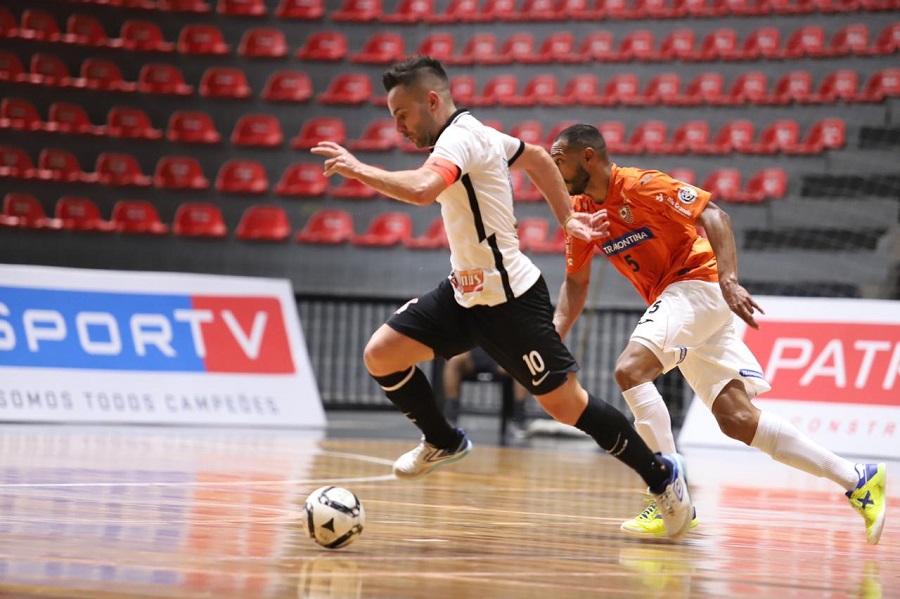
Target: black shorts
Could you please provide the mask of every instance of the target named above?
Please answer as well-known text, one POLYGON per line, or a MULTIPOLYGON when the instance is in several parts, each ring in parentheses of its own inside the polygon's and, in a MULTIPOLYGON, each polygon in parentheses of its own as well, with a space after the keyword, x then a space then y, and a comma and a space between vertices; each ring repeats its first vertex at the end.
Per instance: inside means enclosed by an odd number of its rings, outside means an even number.
POLYGON ((407 303, 388 319, 387 324, 397 331, 430 347, 439 355, 449 358, 481 345, 500 366, 534 395, 542 395, 552 391, 564 383, 568 373, 579 370, 577 363, 559 336, 552 323, 553 309, 545 281, 542 276, 530 289, 519 297, 495 306, 462 307, 455 300, 451 283, 446 278, 434 290, 407 303))

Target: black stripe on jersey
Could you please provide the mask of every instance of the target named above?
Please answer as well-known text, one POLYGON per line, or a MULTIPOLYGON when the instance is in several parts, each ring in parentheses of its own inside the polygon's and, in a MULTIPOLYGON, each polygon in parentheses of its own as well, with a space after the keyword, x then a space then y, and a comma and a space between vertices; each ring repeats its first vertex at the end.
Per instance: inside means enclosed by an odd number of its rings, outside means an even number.
POLYGON ((479 242, 487 241, 494 257, 495 265, 501 276, 502 283, 507 300, 515 299, 510 283, 508 274, 503 263, 502 256, 494 234, 487 238, 475 190, 470 177, 467 173, 461 177, 461 181, 466 191, 473 217, 479 242))
POLYGON ((523 152, 525 148, 525 142, 519 140, 520 144, 518 150, 514 154, 507 162, 508 166, 511 166, 518 158, 523 152))

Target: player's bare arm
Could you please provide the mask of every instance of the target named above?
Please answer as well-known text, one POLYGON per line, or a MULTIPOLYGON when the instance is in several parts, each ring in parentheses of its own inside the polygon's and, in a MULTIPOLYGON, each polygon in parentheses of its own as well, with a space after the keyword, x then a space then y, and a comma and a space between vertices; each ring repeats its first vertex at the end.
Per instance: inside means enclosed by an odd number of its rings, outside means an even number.
POLYGON ((724 297, 731 310, 750 326, 756 329, 760 328, 753 315, 755 309, 764 314, 764 312, 747 291, 738 281, 736 246, 729 215, 716 205, 710 202, 701 214, 698 223, 704 228, 717 260, 719 276, 719 283, 724 297))
POLYGON ((350 152, 339 144, 324 140, 311 149, 312 153, 325 157, 324 174, 329 177, 337 174, 358 180, 382 194, 406 203, 417 205, 428 205, 435 202, 436 198, 448 185, 444 178, 435 170, 428 167, 428 162, 417 170, 389 171, 361 162, 350 152))
POLYGON ((565 339, 568 333, 582 312, 587 298, 590 281, 591 268, 589 261, 583 268, 573 273, 568 273, 561 287, 559 296, 553 319, 554 325, 561 338, 565 339))
POLYGON ((529 179, 542 193, 561 226, 572 236, 589 241, 607 237, 609 225, 605 211, 599 211, 593 214, 574 212, 563 179, 550 156, 542 147, 531 144, 525 144, 525 149, 510 168, 524 170, 529 179))

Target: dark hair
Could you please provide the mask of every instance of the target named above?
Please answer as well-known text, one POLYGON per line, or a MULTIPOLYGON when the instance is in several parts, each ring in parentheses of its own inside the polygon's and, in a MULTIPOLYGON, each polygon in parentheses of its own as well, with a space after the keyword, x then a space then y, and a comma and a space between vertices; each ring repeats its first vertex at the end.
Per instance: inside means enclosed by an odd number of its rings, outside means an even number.
POLYGON ((556 143, 560 143, 570 149, 578 150, 582 150, 586 148, 592 148, 599 152, 606 152, 606 146, 605 141, 599 130, 594 126, 587 124, 576 124, 566 128, 559 133, 556 139, 556 143))
POLYGON ((429 56, 417 55, 394 64, 383 74, 382 80, 385 90, 389 91, 399 85, 409 85, 417 82, 427 76, 434 76, 449 88, 449 79, 440 61, 429 56))

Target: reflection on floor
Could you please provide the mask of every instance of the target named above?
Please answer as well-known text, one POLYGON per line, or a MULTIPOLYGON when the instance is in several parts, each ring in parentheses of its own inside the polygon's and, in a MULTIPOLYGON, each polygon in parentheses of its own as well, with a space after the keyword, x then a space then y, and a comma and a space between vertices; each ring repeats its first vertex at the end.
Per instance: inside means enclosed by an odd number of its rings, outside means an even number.
MULTIPOLYGON (((416 442, 415 430, 395 413, 333 413, 328 431, 250 430, 16 425, 0 427, 0 597, 332 598, 442 598, 657 597, 661 599, 759 597, 883 599, 900 596, 900 528, 889 518, 880 546, 867 546, 863 523, 832 483, 796 473, 758 453, 746 451, 688 453, 691 483, 701 524, 683 543, 645 542, 620 536, 618 524, 642 509, 639 478, 582 438, 527 439, 510 448, 496 448, 496 419, 467 420, 477 448, 469 458, 419 482, 397 482, 389 472, 394 458, 416 442), (367 526, 360 540, 346 549, 330 552, 310 542, 298 514, 308 492, 324 484, 338 484, 356 491, 367 508, 367 526)), ((889 464, 889 496, 900 493, 900 463, 889 464)))

